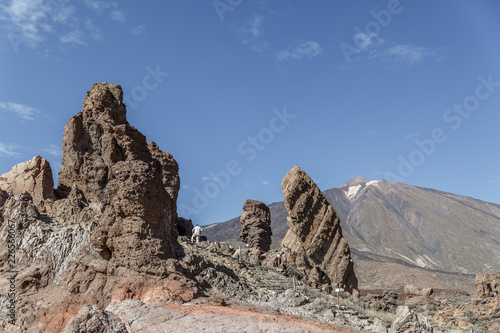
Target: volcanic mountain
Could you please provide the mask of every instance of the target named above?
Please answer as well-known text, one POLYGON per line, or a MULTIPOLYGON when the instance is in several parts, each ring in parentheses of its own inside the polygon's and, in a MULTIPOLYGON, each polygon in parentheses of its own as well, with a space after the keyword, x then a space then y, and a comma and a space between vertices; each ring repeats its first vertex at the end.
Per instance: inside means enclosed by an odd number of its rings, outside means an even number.
MULTIPOLYGON (((494 272, 500 270, 500 205, 436 190, 408 185, 386 180, 371 181, 358 177, 351 179, 342 186, 324 191, 325 196, 340 218, 343 232, 353 252, 358 276, 365 277, 365 281, 360 280, 361 286, 379 287, 396 286, 401 287, 406 283, 430 282, 436 284, 436 287, 456 287, 464 289, 464 283, 472 286, 473 272, 494 272), (376 262, 384 262, 383 269, 377 267, 376 262)), ((239 217, 231 220, 205 227, 207 237, 211 240, 224 241, 236 240, 240 230, 239 217)), ((288 229, 286 219, 287 213, 282 202, 270 204, 272 230, 275 243, 281 241, 288 229)))

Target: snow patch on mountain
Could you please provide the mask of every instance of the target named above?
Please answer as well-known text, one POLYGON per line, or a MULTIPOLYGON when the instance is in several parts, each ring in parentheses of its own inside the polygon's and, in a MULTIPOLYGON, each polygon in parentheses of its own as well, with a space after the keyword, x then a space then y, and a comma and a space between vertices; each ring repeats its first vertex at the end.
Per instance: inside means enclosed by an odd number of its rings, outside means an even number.
POLYGON ((346 194, 349 199, 352 199, 358 192, 361 188, 361 185, 355 185, 357 186, 352 186, 347 189, 346 194))

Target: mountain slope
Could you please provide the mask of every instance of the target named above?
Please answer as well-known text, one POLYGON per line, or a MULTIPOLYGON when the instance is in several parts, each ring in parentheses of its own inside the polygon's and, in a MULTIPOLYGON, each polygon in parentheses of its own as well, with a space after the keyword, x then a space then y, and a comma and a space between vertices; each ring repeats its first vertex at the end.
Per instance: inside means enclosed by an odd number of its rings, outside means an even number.
MULTIPOLYGON (((359 177, 352 179, 340 187, 324 191, 325 196, 340 217, 344 234, 351 247, 361 253, 396 259, 412 266, 441 271, 471 274, 477 271, 492 272, 500 270, 500 206, 471 198, 426 188, 417 187, 390 181, 370 181, 359 177)), ((206 233, 209 239, 218 241, 237 240, 240 229, 239 217, 229 221, 205 227, 206 233)), ((282 239, 288 229, 286 222, 287 213, 282 202, 270 204, 273 234, 275 238, 282 239)))

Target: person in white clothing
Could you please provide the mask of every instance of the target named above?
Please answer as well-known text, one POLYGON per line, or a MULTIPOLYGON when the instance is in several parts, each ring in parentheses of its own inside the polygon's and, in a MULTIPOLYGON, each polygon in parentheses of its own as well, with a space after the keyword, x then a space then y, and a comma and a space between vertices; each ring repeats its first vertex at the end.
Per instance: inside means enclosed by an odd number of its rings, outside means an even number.
POLYGON ((194 242, 195 237, 196 239, 196 243, 199 243, 200 233, 201 235, 202 229, 197 223, 196 226, 192 229, 192 233, 191 242, 194 242))

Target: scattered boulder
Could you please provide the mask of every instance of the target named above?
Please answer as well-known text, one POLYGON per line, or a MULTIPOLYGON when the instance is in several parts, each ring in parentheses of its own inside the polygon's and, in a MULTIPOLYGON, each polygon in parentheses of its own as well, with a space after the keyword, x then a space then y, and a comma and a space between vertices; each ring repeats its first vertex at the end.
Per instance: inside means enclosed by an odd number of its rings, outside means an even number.
POLYGON ((190 237, 192 236, 192 230, 194 226, 193 225, 192 220, 179 217, 177 223, 177 228, 179 236, 183 236, 190 237))
POLYGON ((476 291, 476 296, 482 298, 489 297, 493 297, 500 296, 500 272, 488 274, 484 274, 478 272, 475 279, 476 291))
POLYGON ((365 296, 360 297, 361 300, 365 308, 378 311, 394 312, 397 307, 398 298, 398 294, 393 291, 385 291, 381 294, 368 294, 365 296))
POLYGON ((54 184, 52 171, 49 162, 41 156, 34 156, 31 160, 17 164, 12 169, 12 170, 0 176, 0 188, 15 196, 19 195, 23 192, 28 192, 32 197, 35 204, 39 205, 43 200, 50 199, 55 199, 54 194, 54 184))
POLYGON ((296 166, 284 177, 281 185, 284 198, 284 203, 289 215, 287 222, 290 229, 285 236, 282 242, 282 246, 287 263, 291 263, 301 270, 313 282, 319 284, 335 284, 351 293, 357 289, 358 283, 354 270, 354 265, 351 257, 349 245, 343 236, 338 216, 311 178, 300 168, 296 166))
POLYGON ((398 306, 396 312, 396 316, 390 328, 389 333, 433 333, 433 329, 428 318, 421 314, 415 312, 411 310, 406 306, 398 306))
POLYGON ((264 252, 268 252, 270 250, 272 233, 271 228, 271 215, 268 206, 259 201, 247 199, 243 207, 243 212, 240 218, 241 228, 240 239, 247 244, 264 252))

